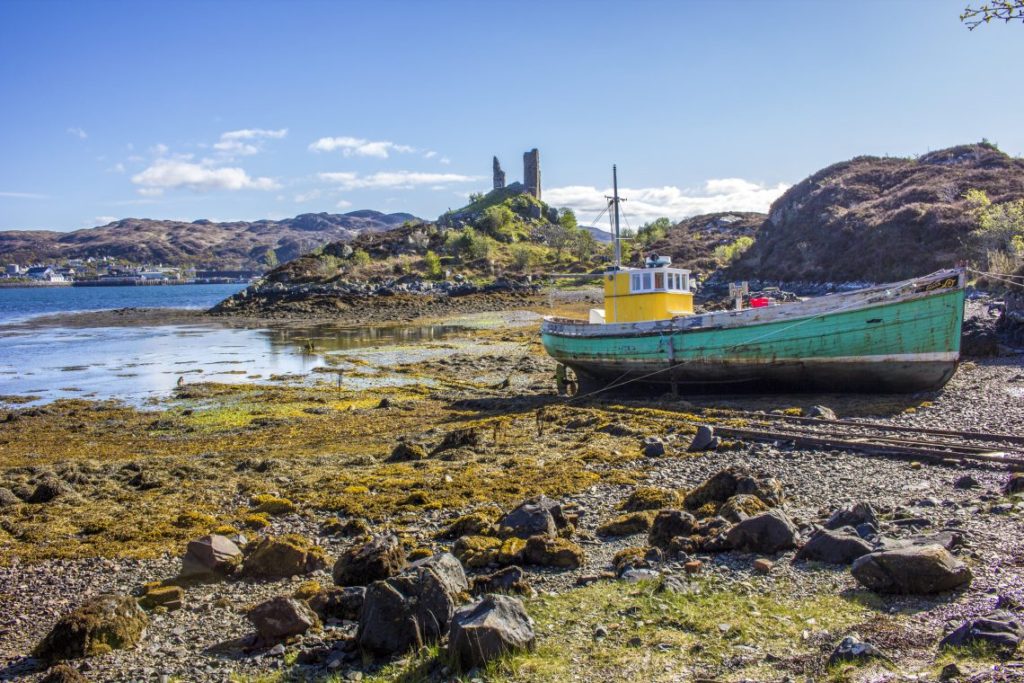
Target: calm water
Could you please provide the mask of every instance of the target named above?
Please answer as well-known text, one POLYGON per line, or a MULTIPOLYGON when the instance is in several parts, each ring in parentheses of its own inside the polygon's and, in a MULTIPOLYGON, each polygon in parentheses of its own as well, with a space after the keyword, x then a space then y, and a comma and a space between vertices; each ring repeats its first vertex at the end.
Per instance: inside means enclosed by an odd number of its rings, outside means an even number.
MULTIPOLYGON (((207 308, 237 290, 238 286, 186 285, 178 286, 32 289, 0 289, 0 309, 7 318, 0 325, 0 395, 33 395, 44 401, 69 397, 122 400, 134 404, 169 395, 181 377, 186 382, 211 381, 223 382, 268 381, 306 374, 322 366, 358 370, 361 376, 343 377, 343 383, 350 388, 382 383, 399 384, 409 381, 403 376, 347 362, 346 355, 354 349, 377 347, 398 352, 381 355, 389 359, 384 365, 409 359, 402 346, 467 333, 466 327, 451 325, 422 325, 379 327, 342 327, 328 324, 248 329, 214 322, 192 325, 153 325, 130 327, 59 327, 15 325, 8 324, 39 314, 132 307, 178 307, 207 308)), ((315 378, 335 376, 315 374, 315 378)))
POLYGON ((125 286, 109 287, 46 287, 0 288, 0 324, 23 320, 40 315, 75 311, 106 310, 131 307, 146 308, 208 308, 244 288, 242 284, 222 285, 125 286))

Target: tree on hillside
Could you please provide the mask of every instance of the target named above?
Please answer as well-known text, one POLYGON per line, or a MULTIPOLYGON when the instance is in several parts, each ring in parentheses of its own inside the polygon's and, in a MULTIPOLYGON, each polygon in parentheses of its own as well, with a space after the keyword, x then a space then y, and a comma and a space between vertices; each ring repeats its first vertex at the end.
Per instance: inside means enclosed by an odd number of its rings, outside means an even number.
POLYGON ((577 229, 570 243, 569 248, 574 257, 581 262, 586 262, 592 257, 596 250, 598 245, 596 240, 589 230, 583 229, 577 229))
POLYGON ((572 209, 564 208, 559 211, 559 219, 557 223, 549 223, 542 227, 541 233, 547 245, 555 250, 556 260, 560 260, 563 251, 571 246, 576 234, 579 230, 576 217, 572 209))
POLYGON ((970 233, 970 247, 976 258, 984 262, 986 270, 993 272, 1012 273, 1024 259, 1024 199, 997 204, 993 204, 985 192, 981 190, 970 190, 964 195, 969 207, 974 211, 977 221, 977 228, 970 233))
POLYGON ((993 20, 1002 21, 1006 23, 1016 20, 1024 21, 1024 0, 992 0, 976 7, 968 5, 960 16, 960 20, 972 31, 980 25, 989 23, 993 20))
POLYGON ((671 222, 667 217, 662 217, 641 226, 637 232, 637 237, 640 243, 646 247, 665 237, 672 226, 671 222))

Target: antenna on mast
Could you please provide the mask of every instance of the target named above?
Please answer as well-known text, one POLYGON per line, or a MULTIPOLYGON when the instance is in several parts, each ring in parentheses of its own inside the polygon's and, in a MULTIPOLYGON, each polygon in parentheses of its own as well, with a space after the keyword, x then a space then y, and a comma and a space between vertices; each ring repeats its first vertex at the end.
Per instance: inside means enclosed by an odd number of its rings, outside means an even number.
POLYGON ((621 248, 620 225, 620 214, 619 207, 620 201, 624 201, 618 197, 617 180, 617 167, 613 165, 613 197, 606 197, 609 201, 609 203, 614 205, 614 220, 613 225, 614 233, 613 237, 614 245, 615 270, 621 269, 621 248))

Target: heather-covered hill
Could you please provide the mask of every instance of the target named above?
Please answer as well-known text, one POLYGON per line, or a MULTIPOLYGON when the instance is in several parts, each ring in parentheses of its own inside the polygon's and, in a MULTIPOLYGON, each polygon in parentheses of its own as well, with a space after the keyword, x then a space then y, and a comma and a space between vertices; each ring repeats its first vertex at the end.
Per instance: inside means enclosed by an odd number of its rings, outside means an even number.
POLYGON ((675 266, 686 268, 701 274, 709 274, 724 265, 722 251, 742 238, 753 238, 767 216, 756 212, 724 212, 695 216, 685 219, 667 229, 662 236, 655 235, 653 240, 645 240, 633 261, 638 266, 641 256, 653 253, 671 257, 675 266))
POLYGON ((201 268, 222 269, 262 269, 282 263, 330 242, 349 240, 362 233, 388 230, 416 217, 405 213, 384 214, 376 211, 362 210, 341 214, 303 214, 289 219, 215 223, 207 220, 189 222, 128 218, 99 227, 68 232, 44 231, 0 231, 0 262, 29 263, 59 259, 107 256, 121 258, 138 263, 162 263, 168 265, 193 265, 201 268))
POLYGON ((1024 160, 1010 157, 987 143, 959 146, 930 153, 915 159, 860 157, 825 168, 791 188, 771 206, 769 216, 757 232, 755 242, 730 271, 732 276, 811 281, 894 280, 923 274, 956 264, 968 257, 968 235, 978 224, 964 196, 971 189, 983 190, 995 204, 1024 197, 1024 160))

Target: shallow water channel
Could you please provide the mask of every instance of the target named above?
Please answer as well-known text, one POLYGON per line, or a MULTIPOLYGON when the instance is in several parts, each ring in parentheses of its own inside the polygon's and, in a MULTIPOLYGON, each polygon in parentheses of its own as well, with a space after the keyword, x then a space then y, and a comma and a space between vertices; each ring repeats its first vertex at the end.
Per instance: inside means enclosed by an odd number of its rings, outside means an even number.
MULTIPOLYGON (((170 325, 131 327, 0 327, 0 395, 31 395, 40 403, 60 398, 118 399, 135 405, 169 395, 179 381, 252 382, 297 379, 320 368, 355 368, 345 361, 351 350, 364 349, 378 357, 392 358, 391 363, 408 361, 410 354, 393 352, 452 337, 470 337, 478 326, 459 324, 436 324, 369 327, 342 327, 325 325, 242 328, 207 323, 194 325, 170 325)), ((342 381, 357 389, 360 379, 342 377, 342 381)), ((397 375, 387 381, 400 384, 404 379, 397 375)), ((362 366, 359 374, 364 375, 375 370, 362 366)), ((316 375, 320 380, 332 376, 316 375)))

